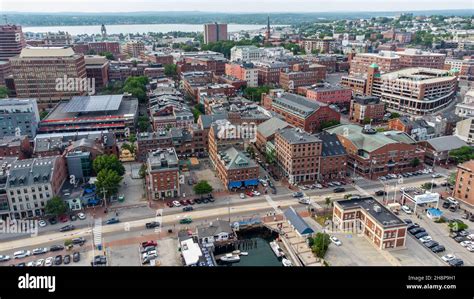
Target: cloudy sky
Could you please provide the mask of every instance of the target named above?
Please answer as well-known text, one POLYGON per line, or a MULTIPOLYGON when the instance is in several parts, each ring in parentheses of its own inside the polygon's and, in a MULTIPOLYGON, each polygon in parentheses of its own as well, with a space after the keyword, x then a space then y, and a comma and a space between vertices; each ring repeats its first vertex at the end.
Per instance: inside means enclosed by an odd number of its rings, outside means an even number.
POLYGON ((0 11, 35 12, 125 12, 148 11, 196 11, 219 12, 322 12, 345 11, 398 11, 452 9, 474 9, 474 0, 237 0, 119 0, 0 0, 0 11))

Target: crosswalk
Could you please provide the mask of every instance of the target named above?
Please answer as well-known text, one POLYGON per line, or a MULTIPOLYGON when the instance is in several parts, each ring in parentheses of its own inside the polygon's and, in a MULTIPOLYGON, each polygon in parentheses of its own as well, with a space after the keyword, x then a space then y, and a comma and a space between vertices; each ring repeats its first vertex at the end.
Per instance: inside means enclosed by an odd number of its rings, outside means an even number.
POLYGON ((96 218, 94 221, 94 226, 92 231, 94 244, 96 246, 100 245, 102 242, 102 219, 100 218, 96 218))
POLYGON ((269 205, 274 209, 277 214, 279 214, 283 213, 282 211, 271 197, 272 196, 266 195, 265 194, 265 198, 269 205))

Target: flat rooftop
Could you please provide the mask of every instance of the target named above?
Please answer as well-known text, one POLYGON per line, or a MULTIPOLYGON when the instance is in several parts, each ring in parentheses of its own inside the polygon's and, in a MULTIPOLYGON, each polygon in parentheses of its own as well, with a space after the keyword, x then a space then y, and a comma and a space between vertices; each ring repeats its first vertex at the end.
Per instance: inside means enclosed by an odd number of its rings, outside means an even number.
POLYGON ((123 95, 101 95, 97 96, 74 96, 63 108, 65 112, 84 112, 107 111, 114 111, 118 110, 123 99, 123 95))
POLYGON ((403 221, 388 209, 371 197, 360 197, 362 198, 336 201, 336 204, 340 206, 345 210, 356 209, 362 209, 366 211, 373 218, 380 224, 385 228, 387 228, 395 226, 406 225, 404 221, 403 221))

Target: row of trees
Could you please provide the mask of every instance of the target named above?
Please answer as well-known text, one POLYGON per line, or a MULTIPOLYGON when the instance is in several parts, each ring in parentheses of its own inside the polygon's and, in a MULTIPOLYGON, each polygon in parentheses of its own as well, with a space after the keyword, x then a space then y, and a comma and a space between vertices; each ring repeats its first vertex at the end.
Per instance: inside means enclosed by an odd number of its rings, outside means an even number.
POLYGON ((264 93, 268 93, 272 87, 264 85, 263 86, 255 87, 246 87, 243 91, 243 93, 244 97, 248 99, 253 101, 258 102, 261 100, 261 95, 264 93))
POLYGON ((117 194, 119 187, 125 173, 125 168, 119 160, 115 155, 101 155, 96 158, 93 162, 93 168, 97 176, 97 180, 95 184, 97 192, 100 193, 108 198, 113 195, 117 194))

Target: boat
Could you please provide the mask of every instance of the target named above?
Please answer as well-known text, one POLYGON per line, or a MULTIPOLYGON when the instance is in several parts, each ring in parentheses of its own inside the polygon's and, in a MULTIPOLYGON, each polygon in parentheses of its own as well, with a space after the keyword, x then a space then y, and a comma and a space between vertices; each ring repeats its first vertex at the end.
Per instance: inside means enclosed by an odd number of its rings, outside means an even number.
POLYGON ((270 245, 273 251, 277 257, 282 257, 284 254, 282 250, 279 246, 276 241, 272 241, 271 243, 270 241, 270 245))
POLYGON ((241 251, 239 250, 235 250, 231 253, 235 255, 240 255, 241 253, 241 251))
POLYGON ((243 256, 248 256, 248 252, 240 252, 240 255, 243 256))
POLYGON ((292 266, 293 266, 292 262, 289 260, 285 258, 283 258, 282 261, 283 266, 287 267, 292 266))
POLYGON ((223 262, 232 263, 238 262, 240 261, 240 257, 238 255, 234 255, 230 253, 222 257, 219 259, 223 262))

